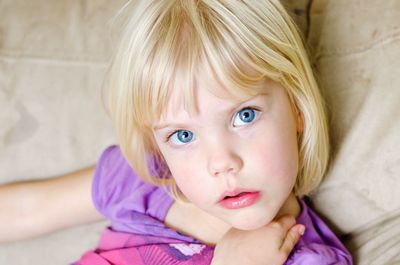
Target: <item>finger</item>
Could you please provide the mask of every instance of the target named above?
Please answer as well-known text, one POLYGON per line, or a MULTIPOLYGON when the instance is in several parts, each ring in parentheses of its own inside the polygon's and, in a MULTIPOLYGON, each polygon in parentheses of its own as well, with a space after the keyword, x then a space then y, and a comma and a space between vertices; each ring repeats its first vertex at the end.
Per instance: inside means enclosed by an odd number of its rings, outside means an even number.
POLYGON ((283 241, 282 245, 280 249, 283 254, 288 256, 295 246, 299 240, 302 235, 303 235, 305 230, 305 226, 300 224, 297 224, 290 228, 283 241))

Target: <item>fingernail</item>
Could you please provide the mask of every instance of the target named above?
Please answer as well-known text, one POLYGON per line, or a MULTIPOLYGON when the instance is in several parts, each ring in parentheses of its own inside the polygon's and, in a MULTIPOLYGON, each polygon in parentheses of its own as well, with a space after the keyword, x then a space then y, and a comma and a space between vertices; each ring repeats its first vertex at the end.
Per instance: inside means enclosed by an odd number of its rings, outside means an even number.
POLYGON ((298 229, 298 231, 300 235, 304 235, 305 231, 305 226, 304 225, 300 225, 298 229))

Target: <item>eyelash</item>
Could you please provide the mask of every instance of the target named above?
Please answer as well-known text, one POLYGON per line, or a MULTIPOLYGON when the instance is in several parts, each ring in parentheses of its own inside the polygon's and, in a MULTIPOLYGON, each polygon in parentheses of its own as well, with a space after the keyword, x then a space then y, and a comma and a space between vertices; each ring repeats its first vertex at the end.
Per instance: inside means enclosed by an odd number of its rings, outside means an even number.
POLYGON ((170 139, 173 135, 181 130, 184 130, 182 129, 174 129, 176 130, 171 130, 169 133, 168 131, 164 139, 164 142, 168 143, 169 141, 170 143, 170 139))
MULTIPOLYGON (((167 133, 164 139, 164 142, 169 143, 172 136, 176 133, 182 130, 186 130, 184 129, 175 129, 168 132, 167 133)), ((246 106, 235 112, 234 116, 233 114, 232 123, 237 114, 245 109, 251 109, 255 111, 260 113, 261 111, 258 107, 252 106, 246 106)), ((258 117, 257 118, 258 120, 258 117)))

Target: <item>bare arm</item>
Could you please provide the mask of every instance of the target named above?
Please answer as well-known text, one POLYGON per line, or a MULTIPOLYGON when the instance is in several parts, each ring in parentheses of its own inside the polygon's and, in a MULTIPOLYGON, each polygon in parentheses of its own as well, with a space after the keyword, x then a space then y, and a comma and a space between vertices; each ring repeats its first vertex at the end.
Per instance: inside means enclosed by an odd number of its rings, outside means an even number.
POLYGON ((41 180, 22 182, 0 185, 0 243, 3 242, 19 240, 41 235, 72 226, 101 220, 104 218, 96 211, 91 199, 91 184, 94 167, 54 178, 41 180))

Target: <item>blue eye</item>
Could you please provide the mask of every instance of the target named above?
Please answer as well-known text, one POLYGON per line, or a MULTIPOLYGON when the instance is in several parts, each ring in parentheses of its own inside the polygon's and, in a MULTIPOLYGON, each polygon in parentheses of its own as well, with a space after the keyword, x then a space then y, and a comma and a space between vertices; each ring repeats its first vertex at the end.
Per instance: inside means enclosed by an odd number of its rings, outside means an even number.
POLYGON ((178 145, 182 145, 190 142, 194 139, 194 135, 191 131, 185 130, 179 130, 175 132, 170 136, 170 140, 171 140, 173 144, 178 145))
POLYGON ((240 126, 245 125, 251 123, 255 119, 258 112, 258 111, 255 110, 251 108, 244 108, 238 112, 234 118, 233 125, 236 126, 240 126))

